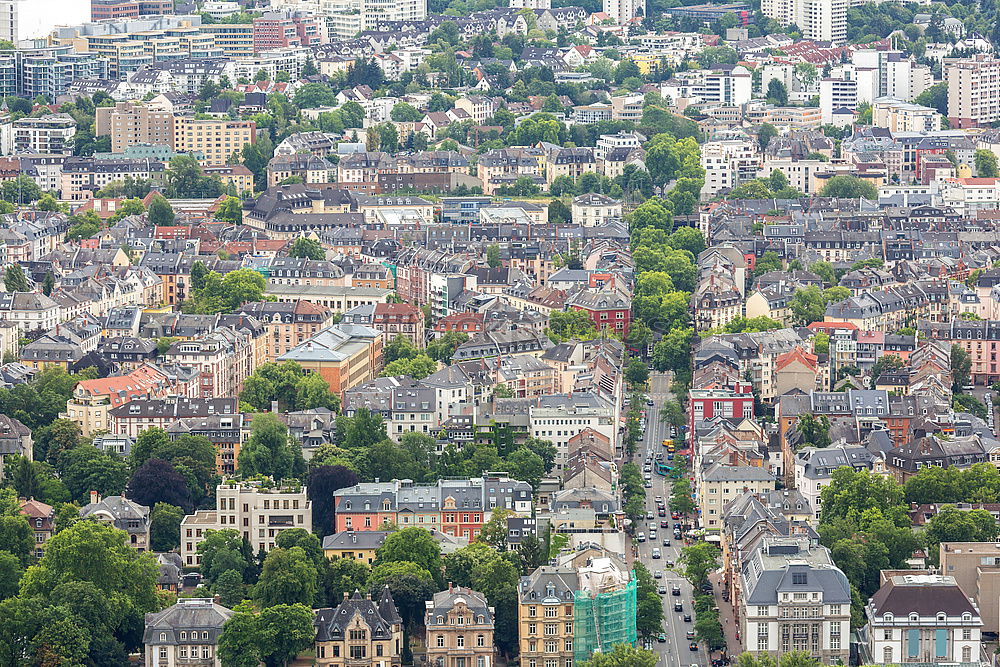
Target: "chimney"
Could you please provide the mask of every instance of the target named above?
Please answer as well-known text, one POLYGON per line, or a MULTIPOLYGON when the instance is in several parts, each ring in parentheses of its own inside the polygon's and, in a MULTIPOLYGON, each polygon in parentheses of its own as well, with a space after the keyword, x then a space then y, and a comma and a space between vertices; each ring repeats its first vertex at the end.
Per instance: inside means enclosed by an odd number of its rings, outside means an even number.
POLYGON ((450 580, 448 583, 448 588, 449 592, 452 592, 453 590, 453 584, 450 580))
POLYGON ((95 504, 100 501, 98 500, 100 499, 97 491, 95 490, 91 490, 90 493, 90 500, 91 504, 95 504))
POLYGON ((271 404, 271 412, 273 413, 277 413, 278 411, 278 402, 276 401, 272 401, 271 404))
POLYGON ((344 591, 343 596, 343 598, 345 601, 349 599, 349 593, 348 591, 344 591))

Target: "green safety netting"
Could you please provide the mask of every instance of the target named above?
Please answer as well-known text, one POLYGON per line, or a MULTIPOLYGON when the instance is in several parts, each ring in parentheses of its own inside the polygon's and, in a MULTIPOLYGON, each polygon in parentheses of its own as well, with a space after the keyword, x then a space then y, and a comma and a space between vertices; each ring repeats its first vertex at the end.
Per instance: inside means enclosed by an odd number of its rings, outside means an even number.
POLYGON ((578 662, 589 659, 595 651, 610 652, 614 645, 622 643, 634 644, 637 638, 636 624, 637 606, 637 592, 636 581, 634 577, 629 583, 619 590, 593 595, 588 591, 577 591, 574 596, 574 661, 578 662))

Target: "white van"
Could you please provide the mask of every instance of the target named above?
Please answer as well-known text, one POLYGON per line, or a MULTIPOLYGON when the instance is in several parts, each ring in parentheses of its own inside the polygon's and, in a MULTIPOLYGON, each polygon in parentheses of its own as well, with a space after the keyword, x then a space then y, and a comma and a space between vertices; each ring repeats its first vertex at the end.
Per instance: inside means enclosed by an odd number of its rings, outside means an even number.
POLYGON ((636 538, 638 542, 645 542, 646 538, 644 532, 640 531, 639 533, 638 531, 636 538))

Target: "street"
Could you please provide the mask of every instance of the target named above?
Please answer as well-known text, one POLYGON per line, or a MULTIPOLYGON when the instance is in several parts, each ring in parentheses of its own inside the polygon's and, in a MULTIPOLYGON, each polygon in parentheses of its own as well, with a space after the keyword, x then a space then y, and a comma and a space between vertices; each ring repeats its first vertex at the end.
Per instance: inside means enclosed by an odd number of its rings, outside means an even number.
MULTIPOLYGON (((652 649, 660 655, 659 666, 709 665, 706 650, 700 643, 696 652, 689 649, 692 640, 687 638, 687 633, 694 630, 693 590, 691 585, 678 571, 667 567, 666 562, 677 563, 684 540, 674 540, 673 525, 679 521, 670 519, 669 502, 671 478, 658 475, 654 471, 652 475, 652 488, 646 489, 646 509, 653 514, 654 520, 644 520, 635 530, 645 532, 647 540, 637 544, 640 561, 654 574, 658 571, 662 571, 662 578, 656 580, 657 585, 666 585, 667 594, 661 596, 664 609, 664 631, 668 640, 664 643, 653 640, 652 649), (667 516, 658 518, 655 497, 662 496, 667 505, 667 516), (681 596, 672 596, 671 591, 676 584, 681 588, 681 596), (652 559, 652 548, 659 548, 661 559, 652 559), (674 611, 674 604, 679 601, 683 607, 681 612, 674 611), (687 614, 693 619, 686 623, 682 617, 687 614), (669 524, 665 529, 660 525, 665 519, 669 524), (665 538, 670 540, 670 546, 662 545, 665 538), (656 539, 648 539, 654 530, 656 539)), ((650 378, 652 406, 646 406, 647 421, 643 440, 637 449, 635 461, 642 468, 645 461, 660 452, 667 453, 661 442, 670 436, 669 426, 659 421, 659 410, 669 397, 669 374, 653 373, 650 378)))

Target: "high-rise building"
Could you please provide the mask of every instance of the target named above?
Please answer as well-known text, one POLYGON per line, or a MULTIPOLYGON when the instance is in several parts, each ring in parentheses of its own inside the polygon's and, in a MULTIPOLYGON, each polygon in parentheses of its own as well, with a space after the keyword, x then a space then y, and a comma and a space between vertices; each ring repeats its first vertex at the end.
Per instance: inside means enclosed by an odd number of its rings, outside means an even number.
POLYGON ((90 0, 0 0, 0 40, 6 40, 16 43, 23 40, 44 38, 58 25, 81 22, 89 20, 91 11, 90 0))
POLYGON ((236 121, 225 119, 196 119, 192 117, 174 117, 174 149, 179 152, 195 152, 203 154, 202 165, 225 165, 231 163, 233 155, 255 140, 255 132, 256 126, 254 121, 236 121))
POLYGON ((142 103, 120 102, 113 107, 99 107, 96 111, 95 136, 111 135, 111 153, 121 153, 129 146, 150 144, 174 147, 174 116, 172 112, 155 108, 142 103))
POLYGON ((646 4, 645 0, 603 0, 603 11, 615 21, 620 24, 624 24, 634 18, 639 17, 644 17, 646 14, 646 4))
POLYGON ((794 24, 801 29, 803 38, 819 41, 829 41, 840 43, 846 41, 847 10, 850 4, 848 0, 761 0, 761 11, 766 15, 784 25, 794 24))
POLYGON ((69 46, 57 46, 37 49, 21 49, 0 53, 0 95, 32 98, 44 94, 51 102, 64 93, 73 81, 108 79, 108 60, 90 52, 73 52, 69 46))
POLYGON ((978 54, 972 58, 945 62, 945 79, 948 85, 948 117, 952 128, 965 128, 983 126, 1000 120, 1000 61, 985 54, 978 54))

